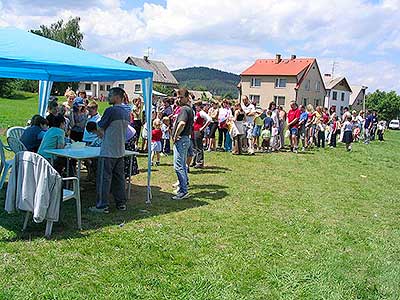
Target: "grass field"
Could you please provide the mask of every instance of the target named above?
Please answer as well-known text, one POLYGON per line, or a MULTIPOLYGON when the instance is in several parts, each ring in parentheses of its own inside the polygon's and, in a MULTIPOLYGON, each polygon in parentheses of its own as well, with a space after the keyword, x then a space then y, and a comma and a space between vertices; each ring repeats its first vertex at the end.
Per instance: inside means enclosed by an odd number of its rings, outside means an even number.
MULTIPOLYGON (((144 169, 134 180, 133 194, 126 213, 113 211, 108 215, 92 215, 87 210, 95 201, 93 184, 83 181, 83 230, 79 233, 75 228, 74 201, 62 205, 61 221, 55 225, 52 240, 43 239, 44 224, 29 223, 27 233, 21 233, 23 214, 8 215, 0 209, 0 299, 400 299, 400 211, 399 162, 400 132, 388 132, 384 143, 376 142, 368 146, 356 144, 352 153, 347 153, 342 145, 334 150, 327 149, 296 155, 285 153, 238 157, 223 153, 206 153, 207 168, 190 173, 190 188, 191 198, 180 202, 170 200, 174 177, 171 157, 163 158, 161 167, 154 168, 152 182, 154 199, 151 206, 144 205, 146 173, 144 169)), ((4 204, 4 189, 0 194, 0 207, 4 204)), ((140 157, 139 162, 140 167, 145 167, 145 158, 140 157)), ((3 104, 0 99, 0 110, 3 115, 3 104)))

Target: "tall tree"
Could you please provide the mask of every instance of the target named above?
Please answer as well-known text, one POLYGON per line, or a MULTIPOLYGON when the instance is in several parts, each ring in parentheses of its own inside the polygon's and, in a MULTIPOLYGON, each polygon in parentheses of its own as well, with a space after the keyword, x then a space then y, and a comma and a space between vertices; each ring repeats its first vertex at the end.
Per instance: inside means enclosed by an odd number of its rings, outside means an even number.
POLYGON ((71 18, 65 23, 63 19, 57 21, 49 26, 43 25, 40 26, 40 29, 35 29, 31 30, 32 33, 54 40, 83 50, 82 44, 84 36, 80 29, 79 21, 80 23, 80 17, 74 17, 76 18, 71 18))
POLYGON ((394 91, 388 92, 377 90, 373 93, 367 95, 366 101, 366 105, 369 110, 376 111, 380 117, 382 119, 390 121, 390 120, 400 118, 400 96, 394 91))

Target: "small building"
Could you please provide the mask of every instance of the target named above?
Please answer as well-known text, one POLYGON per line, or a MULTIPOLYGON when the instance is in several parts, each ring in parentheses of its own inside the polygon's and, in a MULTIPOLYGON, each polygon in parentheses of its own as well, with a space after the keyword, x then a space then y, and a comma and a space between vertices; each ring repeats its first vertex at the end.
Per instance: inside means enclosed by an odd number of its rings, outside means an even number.
POLYGON ((275 101, 278 105, 282 106, 287 110, 290 108, 289 103, 293 100, 300 104, 306 105, 311 104, 314 106, 322 105, 326 94, 325 88, 316 58, 298 58, 293 54, 290 59, 282 59, 281 55, 277 54, 275 59, 259 59, 250 67, 241 73, 241 81, 238 87, 240 95, 247 95, 251 100, 256 102, 260 107, 267 107, 271 101, 275 101))
POLYGON ((341 116, 345 107, 349 107, 350 100, 350 96, 352 92, 352 90, 348 82, 345 77, 340 77, 334 78, 329 74, 324 74, 324 81, 325 87, 327 91, 325 99, 325 103, 324 106, 329 109, 334 108, 338 116, 341 116))
POLYGON ((350 101, 349 104, 351 110, 355 110, 358 112, 362 110, 365 110, 365 106, 366 90, 369 88, 366 86, 351 85, 352 93, 350 97, 350 101))
MULTIPOLYGON (((108 97, 108 91, 113 87, 120 87, 124 89, 128 94, 131 97, 136 94, 142 94, 142 84, 140 80, 129 80, 125 81, 99 82, 80 82, 78 90, 85 90, 88 95, 98 98, 108 97)), ((153 71, 153 84, 160 84, 165 86, 169 86, 174 88, 178 87, 179 83, 171 72, 165 64, 165 63, 161 61, 151 60, 146 56, 143 58, 132 57, 130 56, 124 62, 144 69, 153 71)))

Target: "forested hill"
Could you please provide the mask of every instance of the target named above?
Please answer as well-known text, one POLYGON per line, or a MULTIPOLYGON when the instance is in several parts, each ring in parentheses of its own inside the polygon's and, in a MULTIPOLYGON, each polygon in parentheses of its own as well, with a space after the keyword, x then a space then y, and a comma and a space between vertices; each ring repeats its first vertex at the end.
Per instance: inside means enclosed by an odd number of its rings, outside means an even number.
POLYGON ((172 72, 175 77, 179 82, 180 86, 183 86, 195 90, 206 90, 210 91, 213 95, 224 96, 228 96, 229 93, 232 98, 237 97, 238 93, 237 86, 240 80, 240 76, 235 74, 222 71, 205 67, 191 67, 189 68, 181 69, 173 71, 172 72))

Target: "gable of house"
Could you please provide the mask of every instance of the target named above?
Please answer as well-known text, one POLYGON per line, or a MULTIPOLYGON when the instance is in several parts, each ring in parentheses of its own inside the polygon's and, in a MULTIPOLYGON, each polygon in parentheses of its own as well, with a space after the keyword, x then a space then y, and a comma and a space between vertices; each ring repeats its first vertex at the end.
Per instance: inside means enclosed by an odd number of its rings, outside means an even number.
POLYGON ((143 58, 134 57, 130 56, 124 62, 147 70, 153 71, 153 82, 167 85, 178 86, 179 83, 171 72, 167 67, 162 61, 157 61, 148 59, 147 57, 143 58))
POLYGON ((367 87, 365 86, 359 86, 351 85, 352 93, 350 97, 350 100, 349 105, 353 106, 354 105, 358 105, 361 103, 357 103, 364 100, 365 94, 367 87))
POLYGON ((326 89, 328 90, 332 90, 332 89, 344 91, 352 92, 352 90, 348 82, 345 77, 340 77, 331 79, 330 77, 324 77, 325 81, 324 81, 326 89))

